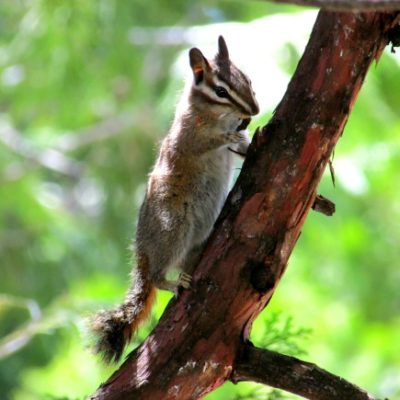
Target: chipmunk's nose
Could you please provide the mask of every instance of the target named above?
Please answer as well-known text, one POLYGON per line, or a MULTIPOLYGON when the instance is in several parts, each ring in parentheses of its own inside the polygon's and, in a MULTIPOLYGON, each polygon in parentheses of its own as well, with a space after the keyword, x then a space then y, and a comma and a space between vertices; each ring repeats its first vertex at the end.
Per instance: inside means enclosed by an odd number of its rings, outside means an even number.
POLYGON ((253 99, 253 103, 251 104, 251 108, 252 114, 250 115, 254 115, 253 116, 258 114, 260 110, 259 107, 259 105, 256 99, 255 98, 254 96, 253 99))

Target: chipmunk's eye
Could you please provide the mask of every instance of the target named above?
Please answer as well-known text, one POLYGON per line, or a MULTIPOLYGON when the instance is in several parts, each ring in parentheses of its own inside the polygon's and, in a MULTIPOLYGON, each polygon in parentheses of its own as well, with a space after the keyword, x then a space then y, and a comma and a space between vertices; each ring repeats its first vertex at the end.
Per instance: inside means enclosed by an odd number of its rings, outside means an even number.
POLYGON ((215 92, 218 97, 225 98, 229 97, 229 95, 227 91, 224 87, 220 86, 216 86, 215 88, 215 92))

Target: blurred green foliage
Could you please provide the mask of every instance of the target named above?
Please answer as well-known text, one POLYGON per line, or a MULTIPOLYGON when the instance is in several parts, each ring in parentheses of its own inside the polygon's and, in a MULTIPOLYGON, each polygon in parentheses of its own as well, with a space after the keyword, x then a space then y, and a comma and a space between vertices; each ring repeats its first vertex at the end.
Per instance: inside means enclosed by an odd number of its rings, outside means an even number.
MULTIPOLYGON (((0 255, 0 390, 2 399, 81 399, 92 392, 114 369, 104 367, 87 350, 82 317, 101 307, 109 307, 119 301, 127 287, 132 255, 127 247, 134 236, 135 219, 145 186, 146 176, 154 160, 157 144, 168 128, 181 80, 171 68, 180 51, 189 47, 184 38, 168 45, 150 41, 141 45, 133 40, 134 28, 187 27, 233 21, 248 22, 266 15, 293 11, 293 7, 281 7, 263 2, 162 0, 125 2, 114 0, 18 0, 0 3, 0 255)), ((400 249, 400 79, 399 56, 390 54, 388 49, 377 66, 373 66, 337 149, 334 162, 337 184, 334 188, 328 175, 324 178, 319 191, 337 204, 337 212, 331 219, 311 212, 289 264, 289 268, 270 305, 255 322, 252 339, 257 344, 304 357, 382 397, 400 400, 400 249)), ((237 399, 282 398, 282 394, 253 384, 225 385, 207 398, 212 399, 237 399)), ((281 49, 286 56, 275 61, 286 75, 293 72, 298 55, 294 46, 287 42, 281 49)), ((142 341, 168 302, 169 295, 161 292, 152 319, 140 333, 133 346, 142 341)), ((253 126, 267 121, 271 108, 253 126)))

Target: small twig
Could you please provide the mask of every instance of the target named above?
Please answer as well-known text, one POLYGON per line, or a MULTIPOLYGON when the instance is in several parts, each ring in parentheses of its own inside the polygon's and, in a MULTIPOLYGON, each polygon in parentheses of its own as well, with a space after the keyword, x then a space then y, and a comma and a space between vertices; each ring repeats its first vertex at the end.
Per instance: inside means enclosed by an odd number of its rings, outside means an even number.
POLYGON ((330 158, 328 162, 330 174, 331 176, 332 183, 335 188, 336 185, 335 174, 334 165, 333 167, 333 162, 335 155, 335 148, 332 152, 331 158, 330 158))
POLYGON ((82 169, 79 163, 73 159, 67 156, 60 151, 53 148, 42 149, 38 149, 16 129, 7 121, 2 120, 0 123, 0 141, 10 149, 31 163, 39 165, 75 179, 79 178, 82 174, 82 169))
POLYGON ((314 364, 289 356, 267 350, 254 347, 249 344, 244 344, 240 350, 239 355, 233 370, 231 381, 235 383, 243 381, 252 381, 287 391, 311 400, 341 400, 345 399, 358 400, 374 400, 374 398, 362 389, 341 378, 326 371, 314 364))
POLYGON ((0 339, 0 360, 10 355, 26 345, 29 342, 33 335, 33 331, 38 325, 42 317, 41 309, 35 300, 22 298, 6 295, 0 295, 0 308, 9 307, 23 308, 27 309, 30 315, 30 322, 23 328, 17 330, 0 339))
POLYGON ((335 203, 334 203, 328 199, 321 195, 317 195, 312 206, 313 211, 319 212, 323 214, 328 216, 332 216, 334 214, 335 210, 335 203))
POLYGON ((96 142, 102 141, 118 135, 137 124, 137 117, 135 113, 129 112, 125 112, 73 133, 66 134, 58 138, 51 147, 42 150, 35 147, 33 143, 27 139, 7 121, 3 120, 0 121, 0 141, 9 148, 24 158, 24 163, 10 166, 6 175, 12 176, 12 180, 19 178, 25 173, 27 169, 33 166, 41 166, 76 179, 78 177, 82 175, 82 169, 79 163, 66 155, 65 152, 73 151, 96 142))
POLYGON ((137 121, 136 114, 131 112, 127 113, 122 113, 117 115, 74 133, 67 134, 59 138, 54 145, 55 148, 64 151, 72 151, 91 144, 95 142, 101 141, 120 134, 122 132, 134 126, 137 121))

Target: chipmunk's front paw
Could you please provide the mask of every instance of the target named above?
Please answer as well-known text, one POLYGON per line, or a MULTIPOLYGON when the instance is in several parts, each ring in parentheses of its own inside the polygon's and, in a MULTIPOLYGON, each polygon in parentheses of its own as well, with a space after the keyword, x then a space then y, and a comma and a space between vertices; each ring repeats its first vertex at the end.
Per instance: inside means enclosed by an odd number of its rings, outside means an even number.
POLYGON ((181 272, 183 273, 180 273, 178 281, 178 286, 180 286, 184 288, 185 289, 189 289, 191 286, 192 276, 188 274, 181 272))
POLYGON ((249 141, 248 135, 247 135, 246 131, 234 131, 236 132, 229 133, 229 138, 231 142, 231 143, 238 144, 245 143, 246 145, 249 141))

